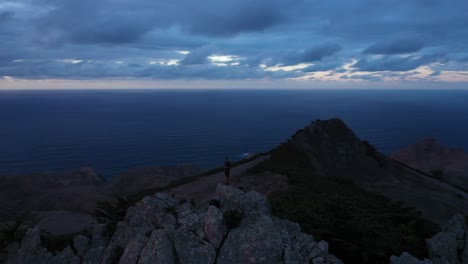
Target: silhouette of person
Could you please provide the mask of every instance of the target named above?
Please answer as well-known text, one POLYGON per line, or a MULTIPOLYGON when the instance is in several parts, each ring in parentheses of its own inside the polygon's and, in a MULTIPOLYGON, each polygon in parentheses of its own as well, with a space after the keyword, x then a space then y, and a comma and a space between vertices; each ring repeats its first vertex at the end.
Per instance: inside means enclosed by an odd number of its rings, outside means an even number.
POLYGON ((226 178, 225 180, 225 184, 228 185, 229 185, 229 179, 231 166, 231 162, 229 161, 228 157, 226 157, 224 163, 224 169, 225 167, 224 173, 226 178))

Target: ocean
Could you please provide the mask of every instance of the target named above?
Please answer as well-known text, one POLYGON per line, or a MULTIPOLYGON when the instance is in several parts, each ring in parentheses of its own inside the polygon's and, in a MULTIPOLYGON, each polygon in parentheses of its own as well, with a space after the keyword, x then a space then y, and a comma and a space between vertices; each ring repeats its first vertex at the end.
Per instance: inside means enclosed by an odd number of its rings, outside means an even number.
POLYGON ((107 178, 132 168, 187 163, 196 164, 204 168, 222 165, 225 155, 236 161, 246 154, 268 151, 287 139, 296 131, 314 120, 338 117, 345 121, 361 139, 367 140, 383 153, 389 154, 426 137, 434 137, 447 146, 468 149, 468 91, 442 90, 186 90, 127 90, 0 91, 0 175, 74 169, 84 166, 91 166, 107 178))

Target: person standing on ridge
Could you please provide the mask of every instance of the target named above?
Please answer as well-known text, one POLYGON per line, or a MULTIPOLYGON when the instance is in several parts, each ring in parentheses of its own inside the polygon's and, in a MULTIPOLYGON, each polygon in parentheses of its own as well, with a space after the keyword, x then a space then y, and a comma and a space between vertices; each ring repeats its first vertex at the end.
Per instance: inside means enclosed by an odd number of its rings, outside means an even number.
POLYGON ((225 167, 224 173, 226 178, 225 180, 225 184, 228 185, 229 185, 229 179, 231 166, 231 162, 229 161, 228 157, 226 157, 224 163, 224 169, 225 167))

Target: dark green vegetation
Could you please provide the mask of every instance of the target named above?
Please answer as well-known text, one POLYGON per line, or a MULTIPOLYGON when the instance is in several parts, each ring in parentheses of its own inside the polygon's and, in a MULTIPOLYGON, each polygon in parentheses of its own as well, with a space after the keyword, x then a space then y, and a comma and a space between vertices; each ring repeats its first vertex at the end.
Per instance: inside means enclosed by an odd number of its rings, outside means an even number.
POLYGON ((437 230, 435 225, 422 219, 418 212, 409 208, 403 208, 400 204, 392 203, 382 196, 365 191, 351 183, 336 178, 320 176, 309 162, 304 154, 297 151, 287 144, 283 144, 271 153, 271 158, 251 169, 248 173, 255 173, 270 171, 286 175, 290 185, 288 191, 274 194, 270 196, 273 212, 278 216, 299 223, 304 231, 329 242, 331 253, 336 255, 346 263, 388 263, 389 257, 394 254, 399 255, 404 251, 408 251, 417 257, 424 257, 426 252, 424 239, 432 236, 437 230))
POLYGON ((4 225, 0 230, 0 250, 4 248, 10 244, 14 242, 19 242, 24 236, 27 230, 30 226, 24 223, 23 220, 17 220, 17 221, 7 224, 4 225))
POLYGON ((85 231, 80 232, 61 235, 53 235, 42 234, 41 237, 41 241, 48 251, 53 252, 59 252, 66 248, 68 246, 73 246, 73 241, 75 236, 80 235, 84 235, 90 237, 90 235, 89 231, 85 230, 85 231))
POLYGON ((108 231, 112 234, 115 232, 116 226, 118 222, 124 220, 125 215, 128 208, 133 205, 138 201, 133 199, 129 199, 125 197, 116 197, 114 201, 101 201, 96 204, 96 208, 93 212, 94 217, 101 223, 107 223, 108 227, 108 231))

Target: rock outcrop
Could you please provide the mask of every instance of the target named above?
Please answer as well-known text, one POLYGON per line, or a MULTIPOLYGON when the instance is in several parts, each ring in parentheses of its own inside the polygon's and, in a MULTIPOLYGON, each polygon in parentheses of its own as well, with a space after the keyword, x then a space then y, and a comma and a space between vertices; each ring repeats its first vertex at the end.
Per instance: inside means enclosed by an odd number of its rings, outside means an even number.
POLYGON ((265 197, 255 192, 244 192, 236 188, 219 184, 217 188, 217 201, 213 201, 209 207, 197 208, 188 202, 180 203, 168 195, 161 193, 146 197, 134 206, 128 209, 124 221, 119 222, 113 235, 107 239, 102 225, 96 225, 90 237, 79 235, 74 238, 72 243, 60 252, 49 252, 41 240, 39 228, 30 229, 15 252, 11 253, 7 263, 11 264, 32 263, 40 264, 45 263, 59 264, 66 263, 108 264, 113 263, 129 264, 164 263, 224 263, 325 263, 338 264, 343 262, 328 253, 328 244, 324 241, 314 241, 313 237, 302 232, 298 224, 271 216, 269 203, 265 197))
POLYGON ((431 238, 426 240, 427 247, 429 255, 429 259, 419 260, 405 252, 400 257, 394 256, 391 257, 390 264, 468 264, 468 228, 465 219, 462 215, 457 214, 444 226, 442 231, 438 233, 431 238))

